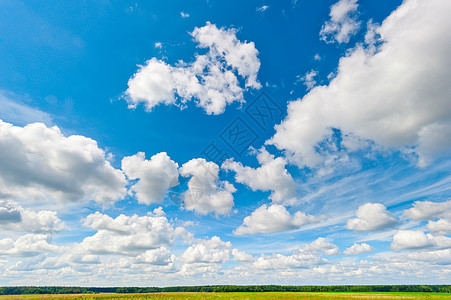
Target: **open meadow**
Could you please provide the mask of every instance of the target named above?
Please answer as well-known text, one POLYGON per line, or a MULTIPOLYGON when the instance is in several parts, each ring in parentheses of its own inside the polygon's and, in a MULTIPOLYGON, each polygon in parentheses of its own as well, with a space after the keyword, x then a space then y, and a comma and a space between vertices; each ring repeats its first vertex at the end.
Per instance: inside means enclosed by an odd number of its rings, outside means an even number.
POLYGON ((263 299, 267 300, 272 299, 361 299, 451 299, 451 294, 441 293, 376 293, 372 292, 368 293, 307 293, 285 292, 245 293, 240 292, 232 293, 194 293, 180 292, 178 293, 161 293, 139 294, 116 294, 110 293, 66 295, 8 295, 0 296, 0 299, 98 299, 169 299, 173 300, 192 299, 243 299, 256 300, 263 299))

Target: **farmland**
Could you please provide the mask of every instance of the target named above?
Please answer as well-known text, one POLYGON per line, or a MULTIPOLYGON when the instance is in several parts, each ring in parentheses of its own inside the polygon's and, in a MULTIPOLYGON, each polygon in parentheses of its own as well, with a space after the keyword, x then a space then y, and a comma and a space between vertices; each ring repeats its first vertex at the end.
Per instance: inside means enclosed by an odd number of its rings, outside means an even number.
POLYGON ((292 292, 274 292, 254 293, 250 292, 214 293, 177 292, 175 293, 158 293, 136 294, 127 294, 105 293, 94 294, 62 295, 6 295, 0 296, 0 299, 138 299, 169 299, 173 300, 190 299, 247 299, 252 300, 287 299, 378 299, 451 299, 451 294, 445 293, 379 293, 375 292, 363 293, 310 293, 306 292, 302 293, 292 292))

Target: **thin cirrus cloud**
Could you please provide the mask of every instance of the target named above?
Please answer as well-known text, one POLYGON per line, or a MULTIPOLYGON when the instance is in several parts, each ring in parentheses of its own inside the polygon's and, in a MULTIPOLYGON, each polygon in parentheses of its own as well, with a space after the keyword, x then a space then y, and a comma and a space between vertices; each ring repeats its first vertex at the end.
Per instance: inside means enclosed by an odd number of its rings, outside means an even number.
POLYGON ((52 119, 50 115, 19 100, 19 96, 0 90, 0 114, 3 120, 17 125, 25 125, 29 123, 36 122, 40 122, 48 125, 52 123, 52 119))
POLYGON ((259 89, 262 85, 257 81, 257 76, 260 66, 260 62, 257 56, 258 52, 253 42, 241 42, 236 36, 237 30, 231 29, 219 28, 208 22, 205 26, 195 29, 191 34, 200 48, 207 48, 208 52, 203 55, 196 54, 196 60, 191 63, 180 62, 174 66, 155 58, 151 59, 135 73, 128 83, 128 88, 125 93, 125 98, 129 104, 129 108, 135 108, 138 104, 143 103, 146 110, 150 111, 159 104, 185 106, 190 101, 195 99, 197 106, 203 108, 207 114, 222 114, 225 110, 226 106, 234 102, 244 102, 243 93, 244 89, 240 85, 237 75, 243 79, 247 88, 259 89))
POLYGON ((446 1, 428 1, 410 0, 405 2, 379 25, 371 29, 380 36, 381 45, 357 46, 340 60, 336 77, 326 86, 315 87, 302 99, 291 102, 288 107, 288 115, 282 123, 276 126, 276 134, 267 142, 286 152, 287 156, 299 166, 315 167, 324 162, 324 158, 314 148, 331 133, 330 128, 337 128, 343 133, 351 133, 363 139, 371 140, 386 148, 404 149, 408 147, 417 157, 417 165, 426 166, 435 159, 448 153, 451 148, 449 136, 451 129, 451 99, 449 90, 451 74, 451 32, 447 29, 451 24, 447 11, 451 8, 451 3, 446 1))

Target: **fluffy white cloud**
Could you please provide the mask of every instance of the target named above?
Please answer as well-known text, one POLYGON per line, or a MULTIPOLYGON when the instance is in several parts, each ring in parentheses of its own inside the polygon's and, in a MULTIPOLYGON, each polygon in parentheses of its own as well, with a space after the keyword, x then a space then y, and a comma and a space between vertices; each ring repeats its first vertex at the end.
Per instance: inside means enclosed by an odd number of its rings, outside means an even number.
POLYGON ((341 0, 334 4, 330 8, 330 18, 322 27, 320 33, 320 38, 327 43, 332 43, 336 42, 341 43, 345 43, 349 42, 351 36, 355 34, 358 30, 360 26, 360 22, 357 21, 357 10, 358 6, 357 1, 359 0, 341 0))
POLYGON ((138 202, 146 204, 159 203, 163 200, 168 188, 177 183, 178 173, 178 164, 171 160, 169 156, 164 152, 159 153, 151 157, 151 160, 146 160, 144 152, 140 152, 135 155, 128 157, 124 157, 122 160, 122 169, 128 178, 132 180, 137 180, 139 181, 130 188, 135 192, 138 202))
POLYGON ((255 169, 247 166, 243 166, 240 162, 236 162, 232 159, 228 159, 223 163, 222 168, 226 170, 231 170, 236 173, 235 180, 250 187, 254 191, 258 190, 267 191, 271 191, 270 199, 278 203, 292 204, 296 202, 296 185, 292 177, 285 168, 286 162, 284 158, 280 157, 276 158, 263 147, 257 152, 257 158, 261 166, 255 169))
POLYGON ((256 259, 252 266, 257 269, 272 270, 294 269, 298 268, 309 269, 321 264, 325 264, 326 260, 322 258, 317 254, 309 251, 297 250, 298 251, 293 251, 292 255, 288 256, 280 254, 267 255, 263 255, 256 259))
POLYGON ((441 202, 421 201, 417 201, 413 203, 413 207, 404 211, 403 215, 410 219, 417 220, 428 220, 437 218, 446 214, 451 210, 451 201, 441 202))
POLYGON ((193 159, 183 165, 179 171, 181 176, 186 177, 192 176, 188 183, 188 189, 184 194, 184 198, 185 208, 196 212, 203 215, 210 213, 215 213, 219 215, 229 214, 234 204, 233 194, 236 190, 233 185, 226 181, 219 181, 219 166, 212 162, 208 162, 204 159, 198 158, 197 159, 193 159))
POLYGON ((260 88, 261 86, 257 79, 257 74, 260 67, 260 60, 257 58, 258 52, 253 42, 240 42, 236 37, 237 30, 233 29, 229 29, 227 30, 223 28, 219 29, 213 24, 208 23, 203 27, 195 28, 192 35, 202 48, 207 48, 220 58, 224 58, 228 66, 232 67, 241 76, 246 79, 246 87, 260 88))
POLYGON ((385 206, 379 203, 366 203, 358 208, 356 214, 357 218, 351 219, 348 220, 346 227, 348 229, 356 231, 374 231, 384 229, 392 226, 397 223, 397 219, 387 210, 385 206))
POLYGON ((41 234, 27 234, 20 237, 14 242, 11 238, 7 238, 0 240, 0 255, 23 256, 34 256, 40 253, 45 252, 59 252, 64 251, 65 247, 50 244, 51 239, 51 235, 41 234))
POLYGON ((57 216, 57 212, 53 211, 35 211, 31 209, 25 208, 12 201, 8 201, 0 200, 0 229, 4 229, 22 232, 43 233, 48 232, 48 233, 60 231, 65 228, 64 224, 57 216))
POLYGON ((109 204, 125 196, 125 177, 121 171, 113 168, 108 160, 104 151, 98 147, 96 141, 82 136, 73 135, 66 138, 56 126, 50 128, 41 123, 34 123, 21 127, 0 121, 0 164, 2 168, 0 175, 0 196, 18 199, 72 201, 94 200, 103 204, 109 204))
POLYGON ((451 2, 440 0, 423 1, 419 0, 406 0, 382 24, 373 29, 380 37, 381 44, 366 47, 358 45, 340 60, 336 77, 326 86, 316 86, 301 100, 289 103, 287 118, 276 128, 277 132, 268 143, 276 145, 280 149, 285 151, 297 165, 315 167, 324 160, 314 148, 330 133, 330 128, 337 128, 346 134, 352 133, 361 138, 372 140, 385 147, 413 147, 419 157, 418 164, 423 167, 434 157, 448 153, 450 149, 446 133, 451 127, 451 94, 449 89, 451 74, 451 33, 448 29, 451 25, 448 12, 451 8, 451 2))
POLYGON ((415 252, 407 254, 409 258, 419 261, 423 261, 431 263, 433 263, 441 265, 447 265, 451 264, 451 249, 444 249, 446 250, 427 251, 415 252))
POLYGON ((193 98, 197 100, 197 105, 203 108, 207 114, 220 114, 224 112, 226 105, 235 102, 243 102, 243 90, 235 73, 245 79, 245 87, 258 88, 262 87, 257 80, 257 75, 261 64, 257 57, 258 53, 253 42, 240 42, 236 36, 236 30, 232 29, 217 28, 214 24, 207 23, 204 27, 195 28, 191 35, 201 48, 208 48, 207 54, 201 55, 196 55, 196 60, 192 63, 179 62, 178 66, 172 66, 160 60, 153 58, 146 63, 129 81, 126 96, 130 108, 135 108, 139 103, 144 103, 146 111, 151 111, 153 107, 159 104, 172 105, 184 105, 193 98))
POLYGON ((369 244, 363 243, 360 244, 354 243, 355 244, 348 248, 343 251, 343 254, 348 255, 356 255, 373 251, 373 246, 372 248, 369 244))
POLYGON ((428 221, 428 223, 426 227, 429 231, 443 234, 447 234, 451 233, 451 220, 447 219, 440 219, 436 221, 428 221))
POLYGON ((302 249, 308 251, 322 251, 327 255, 335 255, 339 253, 339 247, 334 244, 328 241, 324 238, 320 237, 314 241, 305 245, 302 249))
POLYGON ((444 236, 438 236, 425 233, 421 231, 405 230, 399 230, 393 237, 393 241, 390 247, 394 250, 415 249, 420 249, 429 247, 433 247, 441 249, 451 248, 451 238, 444 236))
POLYGON ((222 241, 219 237, 214 236, 209 240, 203 240, 191 246, 185 250, 180 259, 187 264, 200 263, 224 263, 230 259, 231 248, 232 246, 230 242, 226 242, 222 241))
POLYGON ((162 247, 160 248, 148 250, 145 252, 141 254, 136 257, 136 261, 140 263, 145 263, 155 265, 167 265, 173 263, 175 260, 175 255, 171 255, 170 251, 166 248, 162 247))
POLYGON ((433 245, 433 241, 430 235, 426 235, 423 231, 417 231, 403 230, 397 232, 393 237, 393 241, 391 245, 392 249, 396 250, 411 249, 417 249, 429 247, 433 245))
POLYGON ((289 230, 296 229, 304 225, 316 222, 319 219, 311 215, 307 215, 299 211, 292 216, 284 206, 276 204, 269 205, 263 204, 243 220, 243 224, 238 227, 233 234, 241 235, 279 232, 289 230))
MULTIPOLYGON (((88 216, 84 222, 85 226, 98 230, 93 236, 86 237, 78 246, 86 253, 97 254, 115 254, 134 255, 145 251, 167 246, 171 246, 174 242, 177 236, 185 234, 185 230, 181 227, 174 228, 169 222, 164 213, 161 207, 154 210, 153 212, 141 217, 136 215, 129 216, 121 215, 114 219, 106 215, 97 212, 88 216)), ((146 254, 141 258, 145 260, 146 254)), ((155 254, 155 252, 148 254, 151 255, 155 254)))
POLYGON ((413 203, 413 207, 404 211, 403 215, 408 218, 419 221, 424 220, 429 220, 427 224, 427 229, 432 232, 438 233, 445 234, 451 233, 451 201, 440 202, 422 201, 417 201, 413 203))
POLYGON ((250 262, 254 261, 254 260, 253 256, 245 252, 240 251, 236 249, 233 249, 232 252, 233 258, 235 261, 242 262, 250 262))

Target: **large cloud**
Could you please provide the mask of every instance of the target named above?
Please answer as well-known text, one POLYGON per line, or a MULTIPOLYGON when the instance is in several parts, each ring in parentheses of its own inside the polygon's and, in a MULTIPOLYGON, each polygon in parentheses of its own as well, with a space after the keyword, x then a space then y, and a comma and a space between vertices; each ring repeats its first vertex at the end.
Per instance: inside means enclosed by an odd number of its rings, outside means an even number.
POLYGON ((366 46, 358 45, 340 60, 336 77, 326 86, 314 87, 304 98, 288 104, 288 117, 276 128, 277 132, 268 143, 273 144, 287 152, 299 166, 315 166, 323 160, 315 149, 318 143, 331 133, 330 128, 337 128, 346 133, 352 133, 364 139, 369 139, 386 147, 414 147, 419 157, 418 165, 425 166, 435 157, 450 152, 450 139, 446 138, 451 130, 451 55, 451 33, 448 29, 451 25, 449 14, 451 2, 444 0, 423 1, 419 0, 407 0, 383 22, 381 26, 371 26, 370 33, 376 34, 366 36, 368 42, 374 41, 375 36, 380 35, 379 44, 366 46))
POLYGON ((348 220, 346 227, 348 229, 356 231, 370 231, 381 230, 392 226, 397 223, 397 219, 387 210, 385 206, 379 203, 366 203, 358 208, 356 214, 357 218, 351 219, 348 220))
POLYGON ((24 127, 15 126, 0 120, 0 197, 7 197, 19 199, 24 199, 68 201, 92 200, 104 204, 109 204, 125 196, 125 177, 121 171, 113 168, 108 160, 105 152, 97 146, 96 141, 82 136, 73 135, 66 138, 56 126, 50 128, 41 123, 30 124, 24 127))
POLYGON ((151 157, 151 160, 146 160, 144 152, 139 152, 138 154, 128 157, 124 157, 122 160, 122 169, 129 179, 134 180, 138 180, 138 182, 132 186, 132 190, 135 192, 138 202, 147 204, 158 203, 162 201, 168 188, 177 183, 176 180, 178 177, 178 164, 171 160, 169 156, 164 152, 159 153, 151 157))
POLYGON ((255 169, 247 166, 243 166, 241 162, 236 162, 232 159, 228 159, 223 163, 222 168, 226 170, 231 170, 236 173, 235 180, 240 183, 247 185, 253 190, 271 191, 270 197, 273 201, 278 203, 293 204, 296 200, 296 185, 293 179, 286 169, 285 167, 286 163, 285 159, 281 157, 276 158, 272 155, 263 147, 257 152, 257 158, 261 166, 255 169))
POLYGON ((201 55, 196 55, 196 60, 192 63, 181 62, 175 67, 155 58, 150 59, 128 82, 129 87, 126 92, 126 98, 131 108, 136 107, 139 103, 144 103, 146 111, 150 111, 155 106, 160 104, 171 105, 183 105, 193 98, 197 100, 197 105, 203 108, 207 114, 220 114, 224 112, 226 105, 236 101, 243 102, 243 90, 240 86, 236 73, 246 80, 245 87, 260 88, 260 84, 257 80, 257 74, 261 64, 257 57, 258 53, 253 42, 240 42, 236 36, 236 30, 232 29, 217 28, 214 24, 207 23, 204 27, 194 29, 192 36, 201 48, 208 48, 207 54, 201 55))
POLYGON ((237 228, 234 232, 237 235, 243 235, 265 233, 281 232, 288 230, 296 229, 304 225, 318 221, 319 219, 313 216, 305 214, 299 211, 292 216, 284 206, 276 204, 273 204, 269 207, 265 204, 258 208, 243 220, 243 224, 237 228))
POLYGON ((185 208, 196 212, 203 215, 210 213, 214 213, 218 215, 222 215, 230 213, 234 203, 233 193, 237 190, 227 181, 219 181, 219 166, 213 162, 208 162, 204 159, 200 158, 196 158, 191 160, 183 165, 179 171, 181 176, 186 177, 191 177, 188 183, 188 189, 184 194, 184 198, 185 208))

